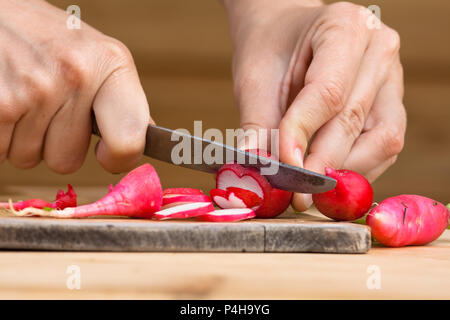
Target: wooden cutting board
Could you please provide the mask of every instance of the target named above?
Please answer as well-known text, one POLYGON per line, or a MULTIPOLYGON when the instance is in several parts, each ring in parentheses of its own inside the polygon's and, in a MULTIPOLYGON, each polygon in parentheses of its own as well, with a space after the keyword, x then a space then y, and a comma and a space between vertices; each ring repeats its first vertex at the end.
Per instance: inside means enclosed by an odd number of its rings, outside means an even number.
POLYGON ((29 217, 0 217, 0 249, 46 250, 69 251, 123 251, 196 252, 307 252, 330 253, 365 253, 371 248, 370 229, 366 226, 350 223, 334 222, 309 214, 297 214, 269 220, 258 219, 234 223, 214 223, 190 221, 160 221, 125 219, 60 219, 29 217))

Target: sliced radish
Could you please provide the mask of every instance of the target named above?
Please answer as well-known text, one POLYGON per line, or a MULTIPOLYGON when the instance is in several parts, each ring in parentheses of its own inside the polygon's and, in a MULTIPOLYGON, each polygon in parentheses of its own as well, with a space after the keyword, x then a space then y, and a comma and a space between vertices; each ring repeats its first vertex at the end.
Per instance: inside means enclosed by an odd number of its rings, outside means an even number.
POLYGON ((211 197, 216 204, 222 209, 237 208, 255 208, 262 203, 262 199, 257 195, 253 192, 248 190, 233 187, 229 187, 226 191, 219 189, 212 189, 210 192, 211 197))
POLYGON ((244 189, 235 187, 228 187, 227 190, 231 194, 233 194, 244 202, 248 208, 253 208, 258 206, 262 203, 262 199, 255 193, 249 190, 244 189))
POLYGON ((191 188, 169 188, 163 190, 163 196, 171 194, 182 195, 201 195, 205 194, 202 192, 202 190, 191 188))
POLYGON ((251 209, 247 208, 241 208, 239 209, 229 209, 217 210, 198 216, 197 219, 202 221, 217 222, 234 222, 254 218, 256 213, 251 209))
POLYGON ((194 202, 191 203, 180 205, 161 210, 155 213, 154 216, 157 220, 176 219, 182 219, 195 217, 216 210, 211 202, 194 202))
MULTIPOLYGON (((289 206, 292 196, 291 192, 278 189, 272 187, 265 177, 260 174, 259 170, 252 167, 244 167, 235 163, 233 164, 226 164, 221 167, 216 177, 216 189, 211 190, 211 198, 218 206, 224 209, 231 208, 240 208, 245 207, 254 209, 256 216, 262 218, 272 218, 282 213, 289 206)), ((268 152, 262 151, 246 150, 260 155, 274 159, 268 152)))
POLYGON ((243 200, 235 196, 235 194, 224 190, 218 189, 212 189, 210 192, 211 197, 216 204, 221 208, 223 209, 236 208, 247 208, 247 207, 243 200))
POLYGON ((207 195, 187 194, 169 194, 163 196, 163 205, 165 205, 178 202, 211 202, 211 200, 207 195))

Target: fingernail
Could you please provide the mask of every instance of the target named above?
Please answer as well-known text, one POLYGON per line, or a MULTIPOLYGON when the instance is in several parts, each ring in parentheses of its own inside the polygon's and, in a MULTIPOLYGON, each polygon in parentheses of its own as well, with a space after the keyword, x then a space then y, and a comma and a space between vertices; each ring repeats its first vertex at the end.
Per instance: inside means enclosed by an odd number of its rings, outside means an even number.
POLYGON ((297 160, 298 164, 298 166, 303 168, 303 154, 300 148, 296 148, 294 152, 294 155, 297 160))
POLYGON ((311 207, 313 203, 312 196, 311 194, 303 194, 304 202, 305 205, 307 209, 311 207))

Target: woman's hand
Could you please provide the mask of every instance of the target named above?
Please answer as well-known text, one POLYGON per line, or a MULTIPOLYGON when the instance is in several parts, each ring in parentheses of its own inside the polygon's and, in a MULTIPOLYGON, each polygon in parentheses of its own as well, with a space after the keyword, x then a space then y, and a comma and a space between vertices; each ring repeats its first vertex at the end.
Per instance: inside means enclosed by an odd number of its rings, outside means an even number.
MULTIPOLYGON (((349 3, 336 3, 328 6, 312 0, 251 0, 225 1, 230 21, 231 36, 234 48, 233 71, 235 95, 241 116, 241 125, 244 129, 279 128, 280 142, 280 159, 287 163, 323 173, 325 166, 350 169, 364 174, 371 182, 394 163, 403 146, 406 123, 406 113, 402 102, 403 92, 403 76, 399 56, 400 38, 395 31, 380 23, 380 28, 372 28, 375 17, 365 8, 349 3)), ((312 204, 311 195, 295 194, 292 205, 298 210, 304 210, 312 204)), ((251 138, 246 144, 252 144, 251 138)))
POLYGON ((88 148, 91 134, 91 110, 94 110, 102 138, 96 149, 97 160, 110 172, 122 172, 136 164, 144 149, 146 128, 150 120, 147 100, 140 83, 131 54, 123 44, 82 23, 80 29, 67 29, 66 24, 69 15, 42 0, 0 0, 0 162, 7 158, 17 168, 29 168, 35 166, 43 159, 52 170, 61 173, 71 173, 82 165, 88 148))

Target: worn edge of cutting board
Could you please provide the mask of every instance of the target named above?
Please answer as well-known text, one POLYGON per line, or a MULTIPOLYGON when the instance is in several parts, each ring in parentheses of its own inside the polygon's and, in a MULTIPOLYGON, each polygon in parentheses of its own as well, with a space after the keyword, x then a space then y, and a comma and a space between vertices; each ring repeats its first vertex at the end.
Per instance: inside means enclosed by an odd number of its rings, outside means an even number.
POLYGON ((181 252, 306 252, 329 253, 364 253, 371 249, 370 227, 350 223, 336 222, 308 221, 301 219, 286 219, 256 220, 237 223, 214 223, 190 221, 165 221, 114 219, 64 219, 0 217, 0 248, 5 249, 72 251, 104 251, 181 252))

